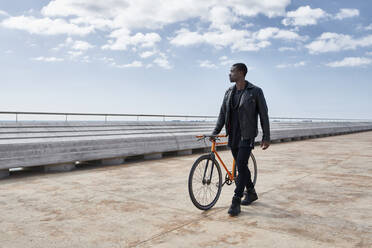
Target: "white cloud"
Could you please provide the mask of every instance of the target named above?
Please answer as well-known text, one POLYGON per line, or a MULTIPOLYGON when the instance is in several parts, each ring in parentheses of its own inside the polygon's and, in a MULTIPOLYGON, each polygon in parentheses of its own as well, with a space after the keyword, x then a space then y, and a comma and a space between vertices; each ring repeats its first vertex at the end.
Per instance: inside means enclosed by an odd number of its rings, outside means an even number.
POLYGON ((224 66, 229 65, 231 66, 232 65, 235 63, 234 60, 230 59, 229 60, 227 56, 222 56, 218 59, 220 60, 220 64, 224 66))
POLYGON ((192 32, 185 28, 179 29, 181 30, 176 31, 176 36, 172 38, 170 38, 170 43, 177 46, 186 46, 198 44, 204 42, 204 40, 203 35, 202 35, 197 32, 192 32))
POLYGON ((207 19, 211 22, 210 28, 214 28, 223 30, 227 28, 227 29, 233 24, 239 21, 239 17, 234 14, 228 7, 224 6, 215 6, 206 14, 210 14, 209 15, 207 19))
POLYGON ((329 16, 326 12, 319 8, 313 9, 309 6, 308 5, 306 6, 302 6, 300 7, 296 10, 287 12, 286 16, 287 17, 282 20, 282 24, 286 26, 290 25, 295 26, 302 26, 313 25, 317 24, 318 20, 325 18, 329 16))
POLYGON ((0 10, 0 16, 8 16, 10 15, 6 12, 2 10, 0 10))
POLYGON ((171 69, 172 67, 169 62, 166 55, 162 53, 160 53, 158 58, 154 59, 153 63, 165 69, 171 69))
POLYGON ((287 12, 286 17, 282 20, 282 24, 286 26, 302 26, 315 25, 319 22, 317 21, 328 18, 332 18, 338 20, 359 16, 359 10, 357 9, 344 8, 339 11, 336 15, 329 14, 320 8, 313 9, 308 5, 306 6, 301 6, 296 10, 287 12))
POLYGON ((51 62, 60 62, 65 60, 63 58, 51 57, 45 57, 41 56, 41 57, 32 58, 32 60, 36 61, 51 62))
POLYGON ((74 42, 72 46, 72 49, 78 50, 82 50, 84 51, 90 49, 94 47, 94 45, 92 45, 89 43, 85 41, 78 40, 74 42))
POLYGON ((104 57, 99 60, 101 60, 106 63, 113 63, 115 61, 114 58, 108 57, 104 57))
POLYGON ((71 56, 75 57, 80 55, 85 51, 94 47, 95 46, 85 41, 79 40, 74 40, 70 37, 67 37, 64 43, 61 43, 54 48, 51 49, 54 51, 58 51, 61 49, 66 47, 78 51, 72 51, 68 52, 71 56))
POLYGON ((372 60, 368 58, 360 57, 347 57, 340 61, 336 61, 325 64, 330 67, 356 67, 368 65, 372 63, 372 60))
POLYGON ((3 53, 8 54, 12 54, 14 52, 11 50, 7 50, 3 53))
POLYGON ((192 1, 188 0, 175 2, 171 0, 154 0, 150 1, 146 0, 128 1, 108 0, 104 1, 84 0, 54 0, 42 9, 42 13, 47 16, 53 17, 68 16, 76 16, 80 23, 85 23, 91 25, 95 25, 96 28, 125 29, 131 30, 136 29, 157 29, 161 28, 165 25, 201 16, 204 12, 214 5, 208 1, 192 1))
POLYGON ((74 17, 78 19, 78 23, 83 23, 94 26, 101 29, 106 28, 122 28, 131 30, 139 28, 142 29, 157 29, 169 24, 184 21, 193 18, 199 18, 203 19, 207 18, 218 26, 221 21, 217 18, 222 16, 224 20, 222 23, 230 22, 229 18, 223 16, 226 14, 233 19, 239 16, 246 16, 250 17, 262 14, 271 17, 284 15, 286 7, 290 4, 291 0, 277 0, 273 1, 263 0, 236 0, 232 1, 216 0, 209 1, 191 0, 176 1, 172 0, 135 0, 122 1, 114 0, 99 1, 89 0, 53 0, 46 6, 42 8, 42 14, 51 17, 74 17))
POLYGON ((145 51, 141 53, 140 52, 140 57, 143 58, 147 58, 152 56, 156 54, 156 51, 145 51))
POLYGON ((86 63, 91 63, 92 62, 89 56, 84 56, 81 60, 81 62, 86 63))
POLYGON ((130 46, 150 47, 154 47, 156 43, 160 42, 161 38, 158 34, 153 32, 144 34, 142 33, 135 33, 137 34, 131 36, 129 31, 125 29, 119 29, 114 31, 108 36, 113 39, 114 37, 115 41, 111 40, 107 41, 109 42, 101 47, 105 50, 107 49, 114 50, 127 50, 127 47, 130 46))
MULTIPOLYGON (((43 17, 35 17, 35 12, 27 13, 31 16, 19 16, 7 18, 0 24, 4 27, 23 30, 34 34, 55 35, 62 34, 83 36, 99 30, 108 33, 107 41, 101 49, 114 50, 123 50, 140 48, 145 47, 154 48, 162 39, 156 30, 160 29, 169 24, 181 23, 190 20, 196 20, 200 23, 207 23, 211 32, 203 33, 196 33, 196 37, 203 36, 200 41, 193 41, 188 43, 209 43, 218 48, 229 46, 232 50, 255 51, 270 45, 269 41, 259 41, 255 42, 246 37, 246 30, 231 29, 231 25, 237 23, 245 17, 252 17, 261 14, 271 17, 281 16, 285 15, 285 8, 290 4, 291 0, 278 0, 274 1, 262 0, 235 0, 231 1, 217 0, 206 1, 192 0, 177 1, 171 0, 108 0, 104 1, 86 0, 52 0, 40 10, 43 17), (243 37, 245 40, 232 41, 243 37)), ((182 46, 188 41, 182 40, 182 46)), ((188 33, 186 38, 193 34, 188 33)), ((245 26, 252 26, 252 23, 245 26)))
POLYGON ((331 52, 335 52, 343 50, 353 50, 359 47, 365 47, 372 46, 372 34, 358 39, 355 39, 349 35, 339 34, 326 32, 328 33, 324 33, 314 41, 307 45, 306 46, 310 53, 318 53, 331 52))
POLYGON ((372 51, 368 52, 366 52, 366 55, 371 56, 372 56, 372 51))
POLYGON ((74 58, 82 55, 84 53, 81 51, 68 51, 68 55, 69 54, 71 58, 74 58))
POLYGON ((118 68, 135 68, 142 67, 143 65, 141 61, 133 61, 132 63, 126 64, 116 64, 114 61, 111 65, 118 68))
POLYGON ((280 64, 275 66, 280 69, 289 68, 294 68, 301 67, 306 65, 306 62, 305 61, 301 61, 293 64, 280 64))
POLYGON ((60 19, 40 18, 40 19, 30 16, 31 17, 23 16, 19 16, 17 17, 10 17, 4 20, 0 24, 1 26, 12 29, 24 30, 32 34, 47 35, 57 35, 61 34, 78 35, 83 36, 88 34, 93 31, 93 26, 80 26, 66 22, 64 19, 60 19))
POLYGON ((280 52, 289 51, 296 51, 296 48, 292 47, 281 47, 278 49, 280 52))
POLYGON ((210 31, 204 33, 194 32, 184 28, 177 31, 175 37, 170 38, 170 44, 177 46, 188 46, 200 44, 208 44, 218 48, 229 47, 230 45, 231 50, 244 51, 257 51, 270 45, 271 43, 268 39, 297 40, 305 40, 307 37, 303 37, 292 31, 279 29, 272 27, 268 27, 253 33, 246 30, 240 30, 229 28, 225 28, 224 30, 210 31))
POLYGON ((368 30, 368 31, 372 30, 372 23, 370 24, 364 28, 366 29, 364 30, 368 30))
POLYGON ((285 14, 285 9, 291 2, 291 0, 277 0, 273 1, 267 0, 244 0, 226 1, 220 0, 217 4, 223 4, 226 2, 238 15, 247 16, 255 16, 261 13, 269 17, 282 16, 285 14))
MULTIPOLYGON (((271 45, 270 41, 256 38, 245 28, 253 26, 253 23, 246 24, 239 23, 246 17, 253 17, 261 14, 270 17, 284 16, 286 7, 290 4, 291 0, 278 0, 274 1, 262 0, 235 0, 231 1, 217 0, 206 1, 192 0, 177 1, 171 0, 108 0, 104 1, 86 0, 50 0, 40 11, 33 11, 21 16, 9 17, 0 22, 0 25, 7 28, 23 30, 33 34, 46 35, 59 35, 64 34, 70 36, 78 35, 83 36, 99 31, 106 35, 106 42, 100 47, 104 50, 115 50, 120 51, 129 50, 137 53, 142 58, 147 58, 156 55, 142 50, 145 48, 157 50, 156 46, 162 41, 159 30, 167 25, 185 23, 190 20, 195 21, 202 27, 208 27, 194 32, 184 29, 179 31, 170 41, 173 45, 183 46, 197 44, 209 44, 218 49, 227 47, 234 51, 257 51, 271 45), (233 29, 232 24, 240 24, 241 29, 233 29), (34 16, 40 13, 42 16, 34 16)), ((84 51, 95 46, 85 41, 75 41, 68 44, 61 44, 52 50, 57 51, 64 47, 69 48, 68 55, 75 57, 83 55, 77 51, 84 51)), ((299 35, 291 31, 279 30, 268 39, 299 40, 299 35)), ((160 56, 155 58, 153 64, 166 68, 172 68, 167 57, 160 56)))
POLYGON ((63 48, 66 47, 70 47, 73 42, 73 39, 71 37, 67 37, 69 38, 66 38, 65 42, 59 44, 55 47, 51 49, 54 51, 58 51, 63 48))
POLYGON ((305 40, 308 38, 306 37, 302 37, 295 32, 287 30, 282 30, 278 28, 274 27, 269 27, 261 29, 253 34, 254 37, 259 40, 277 39, 290 40, 305 40))
POLYGON ((295 67, 299 67, 307 65, 306 64, 306 62, 305 61, 301 61, 292 65, 295 67))
POLYGON ((211 69, 213 68, 217 68, 217 66, 210 61, 208 60, 205 60, 201 61, 197 61, 199 62, 199 66, 203 68, 207 68, 211 69))
POLYGON ((278 64, 280 65, 276 65, 276 69, 277 68, 281 69, 286 68, 291 66, 288 64, 278 64))
POLYGON ((340 9, 340 12, 336 14, 337 15, 333 18, 340 20, 347 18, 356 17, 354 16, 359 16, 359 11, 358 9, 342 8, 344 9, 340 9))
POLYGON ((249 28, 254 26, 254 24, 252 23, 246 23, 242 26, 245 28, 249 28))

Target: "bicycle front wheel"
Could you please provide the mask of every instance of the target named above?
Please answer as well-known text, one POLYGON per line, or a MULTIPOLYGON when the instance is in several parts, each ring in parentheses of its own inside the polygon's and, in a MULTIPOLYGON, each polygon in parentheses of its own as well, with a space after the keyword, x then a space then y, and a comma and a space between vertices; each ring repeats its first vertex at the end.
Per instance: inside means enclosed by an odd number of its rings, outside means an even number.
POLYGON ((216 160, 211 158, 209 154, 207 155, 203 155, 196 160, 192 167, 190 171, 188 183, 189 194, 192 202, 199 209, 203 210, 207 210, 213 207, 216 203, 220 195, 222 187, 222 175, 220 167, 216 160))

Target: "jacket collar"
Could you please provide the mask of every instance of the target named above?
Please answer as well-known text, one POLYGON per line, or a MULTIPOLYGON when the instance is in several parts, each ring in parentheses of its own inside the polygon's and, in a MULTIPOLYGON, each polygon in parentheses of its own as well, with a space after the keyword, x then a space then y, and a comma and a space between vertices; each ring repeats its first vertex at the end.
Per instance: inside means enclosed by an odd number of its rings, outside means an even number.
MULTIPOLYGON (((246 85, 244 90, 249 89, 251 89, 255 87, 253 84, 246 80, 245 79, 246 85)), ((231 85, 231 90, 234 91, 236 91, 236 85, 235 83, 232 87, 231 85)))
POLYGON ((255 87, 253 84, 246 80, 246 84, 247 82, 246 88, 250 89, 255 87))

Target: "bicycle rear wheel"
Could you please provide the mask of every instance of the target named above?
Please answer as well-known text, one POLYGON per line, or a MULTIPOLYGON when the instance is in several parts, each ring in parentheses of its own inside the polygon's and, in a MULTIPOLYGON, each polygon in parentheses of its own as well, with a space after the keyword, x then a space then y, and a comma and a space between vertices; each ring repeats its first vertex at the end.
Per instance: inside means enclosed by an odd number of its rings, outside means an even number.
POLYGON ((253 154, 252 152, 248 161, 248 167, 251 173, 251 178, 253 185, 256 185, 257 179, 257 165, 256 160, 253 154))
MULTIPOLYGON (((256 160, 253 154, 252 152, 248 160, 248 167, 251 174, 251 178, 253 185, 256 185, 257 179, 257 165, 256 160)), ((237 169, 235 166, 234 174, 234 178, 236 179, 237 177, 237 169)), ((236 180, 235 180, 235 184, 236 184, 236 180)))
POLYGON ((222 175, 220 167, 216 160, 212 158, 210 154, 206 155, 203 155, 196 160, 192 167, 190 171, 188 182, 189 195, 191 200, 195 206, 199 209, 203 210, 207 210, 213 207, 216 203, 220 195, 222 187, 222 175))

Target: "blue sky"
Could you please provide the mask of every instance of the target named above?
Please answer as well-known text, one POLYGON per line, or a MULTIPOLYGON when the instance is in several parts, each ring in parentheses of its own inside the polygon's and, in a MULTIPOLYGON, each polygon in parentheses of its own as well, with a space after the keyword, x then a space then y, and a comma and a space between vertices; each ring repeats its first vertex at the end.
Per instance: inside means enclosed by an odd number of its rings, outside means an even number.
POLYGON ((209 1, 187 0, 182 1, 160 0, 109 0, 105 1, 83 0, 25 1, 0 1, 0 70, 1 76, 0 111, 35 111, 162 114, 217 115, 225 90, 229 87, 228 74, 231 64, 238 62, 245 62, 249 69, 246 79, 263 88, 268 104, 270 116, 296 117, 364 118, 372 119, 371 83, 372 73, 372 2, 363 0, 341 0, 333 1, 287 0, 267 1, 259 0, 209 1))

